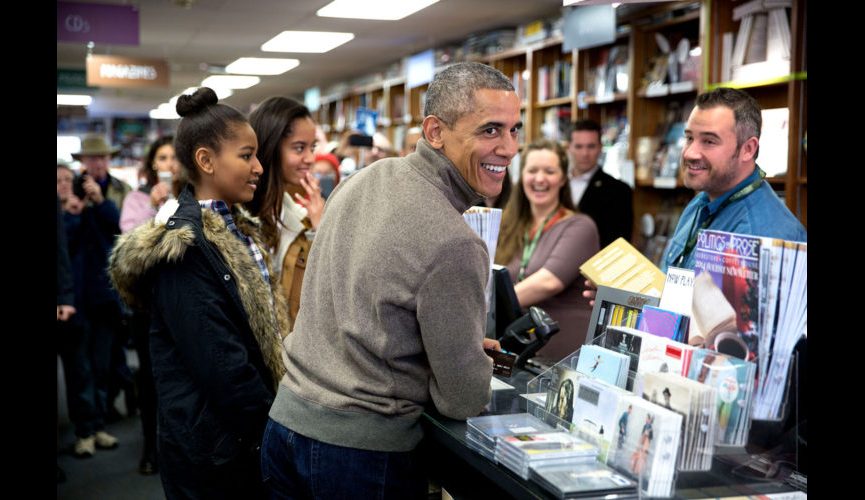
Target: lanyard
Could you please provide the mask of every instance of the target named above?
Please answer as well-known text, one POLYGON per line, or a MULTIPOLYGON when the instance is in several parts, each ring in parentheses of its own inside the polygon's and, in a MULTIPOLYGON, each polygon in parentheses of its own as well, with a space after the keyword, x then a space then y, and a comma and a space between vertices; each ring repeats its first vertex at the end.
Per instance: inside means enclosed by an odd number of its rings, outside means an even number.
POLYGON ((696 244, 699 231, 707 228, 714 220, 717 215, 727 206, 733 202, 742 199, 758 189, 761 185, 766 175, 766 173, 757 166, 758 177, 755 181, 743 187, 728 198, 719 206, 715 213, 711 215, 698 227, 696 223, 701 210, 695 211, 694 217, 691 223, 691 227, 688 240, 684 249, 673 261, 673 265, 680 268, 684 262, 686 256, 692 251, 696 244))
POLYGON ((529 261, 535 250, 540 237, 551 218, 559 212, 558 207, 549 214, 535 232, 534 236, 529 243, 529 233, 527 230, 524 235, 524 241, 522 257, 517 282, 522 281, 525 277, 526 269, 529 261))

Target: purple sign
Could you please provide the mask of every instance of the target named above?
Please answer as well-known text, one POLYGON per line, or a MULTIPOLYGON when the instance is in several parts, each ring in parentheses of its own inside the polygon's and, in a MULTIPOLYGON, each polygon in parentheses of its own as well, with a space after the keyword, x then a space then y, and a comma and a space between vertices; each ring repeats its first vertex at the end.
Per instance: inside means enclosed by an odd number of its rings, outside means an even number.
POLYGON ((57 42, 96 42, 125 45, 139 45, 139 13, 137 7, 86 3, 78 3, 58 2, 57 33, 57 42))

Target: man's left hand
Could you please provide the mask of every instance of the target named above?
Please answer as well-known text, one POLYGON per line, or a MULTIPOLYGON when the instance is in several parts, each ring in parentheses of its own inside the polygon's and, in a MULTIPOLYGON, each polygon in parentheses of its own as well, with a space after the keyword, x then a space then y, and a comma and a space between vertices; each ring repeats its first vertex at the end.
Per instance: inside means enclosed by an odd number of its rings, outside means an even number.
POLYGON ((498 340, 487 338, 483 338, 483 349, 490 349, 498 351, 502 351, 500 343, 498 340))

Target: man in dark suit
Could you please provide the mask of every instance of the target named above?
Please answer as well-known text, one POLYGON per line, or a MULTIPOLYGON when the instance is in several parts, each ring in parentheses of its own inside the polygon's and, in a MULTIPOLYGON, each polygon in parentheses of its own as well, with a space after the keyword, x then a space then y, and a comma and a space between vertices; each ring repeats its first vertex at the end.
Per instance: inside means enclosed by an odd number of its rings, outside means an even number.
POLYGON ((631 187, 604 172, 597 163, 601 150, 601 127, 593 120, 581 120, 575 123, 570 135, 568 150, 571 163, 570 186, 574 204, 581 212, 590 216, 595 222, 599 232, 601 249, 619 237, 631 240, 633 221, 633 199, 631 187))

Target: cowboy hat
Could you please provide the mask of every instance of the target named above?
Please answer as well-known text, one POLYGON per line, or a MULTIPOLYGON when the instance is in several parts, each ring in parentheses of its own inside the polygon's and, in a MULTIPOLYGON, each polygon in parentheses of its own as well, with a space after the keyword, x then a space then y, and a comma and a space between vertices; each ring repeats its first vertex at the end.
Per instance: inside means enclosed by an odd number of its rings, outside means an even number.
POLYGON ((111 147, 102 135, 86 135, 81 142, 81 150, 77 153, 73 153, 72 155, 75 160, 80 160, 82 156, 100 156, 107 155, 114 156, 118 154, 121 148, 117 147, 111 147))

